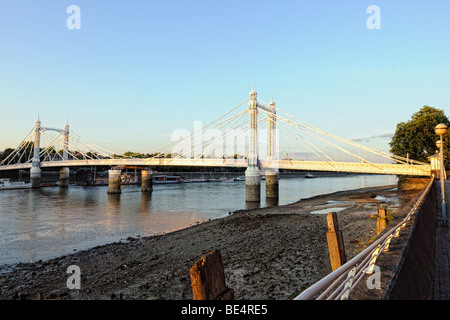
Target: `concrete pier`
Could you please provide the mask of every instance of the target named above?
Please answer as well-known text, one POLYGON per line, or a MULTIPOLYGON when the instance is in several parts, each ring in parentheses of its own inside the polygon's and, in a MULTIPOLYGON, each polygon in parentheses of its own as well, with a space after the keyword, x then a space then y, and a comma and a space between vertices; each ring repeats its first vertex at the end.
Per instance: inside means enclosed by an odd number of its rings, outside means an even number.
POLYGON ((265 182, 266 186, 266 198, 269 199, 278 199, 279 197, 279 175, 278 170, 266 170, 265 174, 266 178, 265 182))
POLYGON ((246 201, 249 202, 259 202, 261 197, 260 195, 261 193, 261 173, 259 168, 251 167, 249 167, 245 172, 246 182, 245 180, 246 190, 246 201))
POLYGON ((152 175, 153 171, 151 170, 142 170, 141 173, 141 192, 152 192, 153 188, 152 187, 152 175))
POLYGON ((66 167, 60 169, 60 173, 59 186, 62 187, 68 187, 69 185, 69 181, 70 169, 66 167))
POLYGON ((32 185, 32 188, 39 188, 41 183, 41 169, 38 167, 32 167, 30 171, 30 181, 32 185))
POLYGON ((109 194, 120 194, 121 192, 121 170, 109 170, 108 172, 109 180, 109 184, 107 192, 109 194))

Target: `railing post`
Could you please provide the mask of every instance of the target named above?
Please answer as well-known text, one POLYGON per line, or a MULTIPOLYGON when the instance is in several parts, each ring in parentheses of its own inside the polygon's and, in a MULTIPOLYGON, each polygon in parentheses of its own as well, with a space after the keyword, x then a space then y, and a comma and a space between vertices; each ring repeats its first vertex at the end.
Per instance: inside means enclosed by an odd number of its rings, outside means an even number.
POLYGON ((346 256, 342 232, 339 230, 337 216, 336 212, 332 212, 327 215, 327 223, 328 227, 327 238, 330 258, 331 266, 333 271, 337 269, 341 266, 346 263, 346 256))

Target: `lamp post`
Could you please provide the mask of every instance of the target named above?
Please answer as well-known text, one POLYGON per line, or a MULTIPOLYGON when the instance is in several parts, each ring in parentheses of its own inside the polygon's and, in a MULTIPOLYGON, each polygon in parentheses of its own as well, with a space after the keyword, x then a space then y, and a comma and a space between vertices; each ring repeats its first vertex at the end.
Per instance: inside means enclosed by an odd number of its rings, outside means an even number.
POLYGON ((442 124, 438 124, 435 128, 435 133, 440 136, 440 140, 436 143, 437 146, 440 150, 440 178, 441 182, 442 202, 442 219, 443 219, 442 223, 445 228, 447 225, 446 203, 445 194, 444 170, 445 170, 444 164, 443 149, 444 144, 443 137, 447 132, 448 128, 446 124, 440 123, 442 124))

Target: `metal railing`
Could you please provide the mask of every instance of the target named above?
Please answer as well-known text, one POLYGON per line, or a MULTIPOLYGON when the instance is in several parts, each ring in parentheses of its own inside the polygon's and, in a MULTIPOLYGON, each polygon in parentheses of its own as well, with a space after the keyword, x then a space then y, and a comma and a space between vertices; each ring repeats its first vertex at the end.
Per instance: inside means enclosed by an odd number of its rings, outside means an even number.
POLYGON ((375 262, 381 253, 389 251, 389 245, 392 239, 398 237, 401 230, 421 206, 426 195, 428 195, 430 189, 434 182, 434 176, 430 181, 413 207, 404 219, 375 241, 359 254, 349 261, 298 295, 294 300, 310 300, 315 298, 317 300, 347 300, 350 293, 363 278, 366 274, 370 275, 374 273, 375 262))

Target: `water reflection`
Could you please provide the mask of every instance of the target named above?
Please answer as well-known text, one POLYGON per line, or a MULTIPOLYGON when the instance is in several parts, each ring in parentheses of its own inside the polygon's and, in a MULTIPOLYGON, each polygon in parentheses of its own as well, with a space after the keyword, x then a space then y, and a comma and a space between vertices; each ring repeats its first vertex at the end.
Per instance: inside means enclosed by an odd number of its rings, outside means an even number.
POLYGON ((113 215, 121 213, 120 212, 120 207, 121 195, 119 194, 108 194, 108 201, 107 210, 108 214, 113 214, 113 215))
POLYGON ((147 236, 176 230, 203 221, 225 217, 230 212, 243 209, 254 209, 266 206, 283 205, 320 194, 363 187, 396 184, 396 176, 354 176, 310 179, 296 178, 284 178, 280 180, 280 199, 266 199, 264 181, 261 186, 261 202, 245 202, 245 182, 233 182, 227 183, 219 182, 166 185, 153 185, 153 193, 141 193, 140 186, 123 186, 121 194, 107 194, 107 186, 91 187, 68 186, 68 188, 50 187, 28 190, 9 190, 0 192, 0 264, 51 258, 59 255, 72 253, 74 248, 79 250, 140 235, 147 236))
POLYGON ((144 214, 148 213, 150 212, 149 207, 150 209, 150 202, 152 198, 152 193, 150 192, 142 192, 141 195, 141 213, 144 214))

